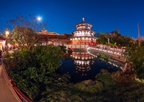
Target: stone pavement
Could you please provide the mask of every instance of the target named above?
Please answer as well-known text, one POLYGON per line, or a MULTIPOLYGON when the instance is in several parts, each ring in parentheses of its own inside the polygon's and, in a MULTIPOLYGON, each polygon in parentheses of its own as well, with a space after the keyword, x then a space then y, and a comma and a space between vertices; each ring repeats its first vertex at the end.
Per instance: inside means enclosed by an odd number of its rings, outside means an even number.
POLYGON ((0 102, 18 102, 18 101, 14 96, 10 90, 7 83, 6 82, 4 78, 2 73, 2 69, 0 65, 0 102))

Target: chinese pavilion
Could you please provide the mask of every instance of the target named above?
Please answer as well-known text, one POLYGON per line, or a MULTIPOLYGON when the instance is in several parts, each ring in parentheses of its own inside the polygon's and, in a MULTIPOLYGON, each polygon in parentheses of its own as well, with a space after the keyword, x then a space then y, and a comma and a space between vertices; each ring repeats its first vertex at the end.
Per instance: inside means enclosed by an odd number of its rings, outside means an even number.
MULTIPOLYGON (((43 46, 51 44, 56 46, 60 45, 61 47, 62 45, 65 46, 69 43, 70 43, 70 42, 69 38, 73 35, 69 34, 58 34, 54 32, 50 32, 45 29, 41 30, 40 32, 36 32, 38 38, 41 45, 45 45, 43 46)), ((17 46, 15 45, 11 45, 9 42, 7 48, 6 47, 6 39, 5 34, 2 34, 0 37, 0 50, 5 51, 6 49, 11 50, 9 49, 13 49, 17 46)))
POLYGON ((39 40, 40 41, 42 45, 47 45, 51 44, 56 45, 67 45, 65 44, 69 43, 69 37, 71 37, 71 35, 69 34, 61 34, 61 35, 54 32, 49 32, 45 29, 42 29, 44 30, 40 30, 42 31, 37 33, 39 40))
POLYGON ((92 26, 92 25, 85 22, 84 18, 82 18, 82 22, 76 25, 76 31, 73 32, 73 35, 70 40, 71 40, 71 48, 85 48, 89 46, 96 46, 96 39, 98 39, 94 36, 95 32, 91 30, 92 26))

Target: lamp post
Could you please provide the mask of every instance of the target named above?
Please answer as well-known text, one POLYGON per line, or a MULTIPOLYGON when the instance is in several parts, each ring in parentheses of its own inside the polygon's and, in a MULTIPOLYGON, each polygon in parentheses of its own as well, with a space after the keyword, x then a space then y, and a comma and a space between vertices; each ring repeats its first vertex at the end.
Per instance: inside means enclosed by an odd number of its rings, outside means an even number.
POLYGON ((109 38, 107 38, 108 42, 108 45, 110 43, 109 38))
POLYGON ((6 43, 5 41, 6 48, 6 52, 8 52, 8 37, 10 33, 11 32, 7 29, 6 29, 5 33, 6 43))

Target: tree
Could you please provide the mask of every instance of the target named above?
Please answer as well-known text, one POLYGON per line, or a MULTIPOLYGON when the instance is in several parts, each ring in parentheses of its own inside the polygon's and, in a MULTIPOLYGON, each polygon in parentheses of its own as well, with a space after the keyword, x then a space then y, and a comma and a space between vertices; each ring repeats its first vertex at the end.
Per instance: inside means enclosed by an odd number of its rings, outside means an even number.
POLYGON ((24 47, 29 50, 31 50, 37 43, 38 45, 38 39, 37 34, 36 32, 41 29, 44 28, 45 28, 46 24, 42 23, 39 23, 36 19, 36 18, 29 17, 29 19, 25 18, 22 16, 16 16, 14 20, 10 20, 11 25, 14 27, 14 30, 13 30, 11 35, 10 36, 9 41, 11 44, 18 45, 17 47, 24 47))
POLYGON ((125 57, 128 59, 126 60, 133 63, 133 65, 136 75, 140 78, 144 78, 144 73, 143 75, 144 71, 144 45, 143 47, 140 43, 140 46, 137 40, 136 42, 134 42, 132 46, 126 48, 125 55, 125 57))
POLYGON ((107 43, 107 39, 104 34, 100 33, 99 32, 98 37, 97 43, 100 44, 106 44, 107 43))
POLYGON ((39 64, 39 67, 42 68, 47 68, 50 70, 48 71, 55 72, 59 65, 60 67, 61 63, 60 60, 63 59, 64 55, 64 53, 59 46, 47 45, 49 46, 39 46, 35 48, 33 52, 36 56, 35 56, 39 64))
POLYGON ((36 32, 46 27, 47 25, 44 23, 38 21, 37 18, 33 17, 31 15, 28 17, 20 16, 16 16, 15 19, 11 19, 9 22, 13 27, 18 26, 27 28, 31 28, 32 30, 36 32))
POLYGON ((107 33, 101 34, 103 33, 98 33, 98 37, 97 35, 98 38, 97 43, 100 44, 108 44, 109 43, 110 45, 111 47, 111 45, 114 46, 131 46, 132 42, 132 39, 130 37, 121 35, 118 30, 114 30, 116 31, 112 31, 111 33, 107 33), (108 38, 109 40, 109 41, 108 43, 108 38))
MULTIPOLYGON (((130 46, 132 42, 132 39, 131 38, 127 36, 122 36, 124 35, 120 34, 118 30, 114 30, 116 31, 113 31, 110 33, 108 38, 110 39, 110 43, 115 44, 115 42, 117 46, 126 46, 124 47, 129 46, 130 46)), ((105 35, 108 36, 108 35, 109 34, 105 35)))
POLYGON ((18 26, 16 26, 12 32, 12 34, 10 36, 9 40, 11 44, 18 45, 17 47, 21 47, 19 48, 23 47, 29 50, 30 50, 36 45, 34 44, 38 44, 38 39, 37 35, 31 28, 27 28, 18 26))
POLYGON ((20 50, 22 49, 17 50, 13 53, 8 53, 4 55, 4 61, 5 67, 6 67, 11 79, 13 79, 19 89, 27 95, 30 96, 28 97, 34 101, 40 100, 39 99, 44 95, 42 94, 47 95, 49 94, 49 90, 53 91, 53 87, 52 90, 50 86, 52 86, 57 85, 56 89, 59 85, 64 86, 67 81, 68 83, 68 77, 63 77, 62 75, 56 74, 57 72, 58 67, 61 65, 61 59, 63 58, 64 54, 64 53, 59 46, 47 45, 49 46, 37 46, 31 51, 26 49, 24 50, 20 50), (57 80, 60 78, 62 80, 57 80), (46 91, 46 94, 43 93, 46 91))

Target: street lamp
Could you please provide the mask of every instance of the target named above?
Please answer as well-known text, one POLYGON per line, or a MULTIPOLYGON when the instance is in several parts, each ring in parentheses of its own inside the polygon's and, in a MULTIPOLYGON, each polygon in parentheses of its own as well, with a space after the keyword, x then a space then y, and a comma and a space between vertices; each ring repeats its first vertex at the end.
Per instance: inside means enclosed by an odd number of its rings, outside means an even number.
POLYGON ((109 38, 107 38, 108 42, 108 45, 110 43, 109 38))
POLYGON ((6 29, 5 33, 6 43, 5 41, 6 48, 7 53, 8 51, 8 37, 10 33, 11 32, 7 29, 6 29))

